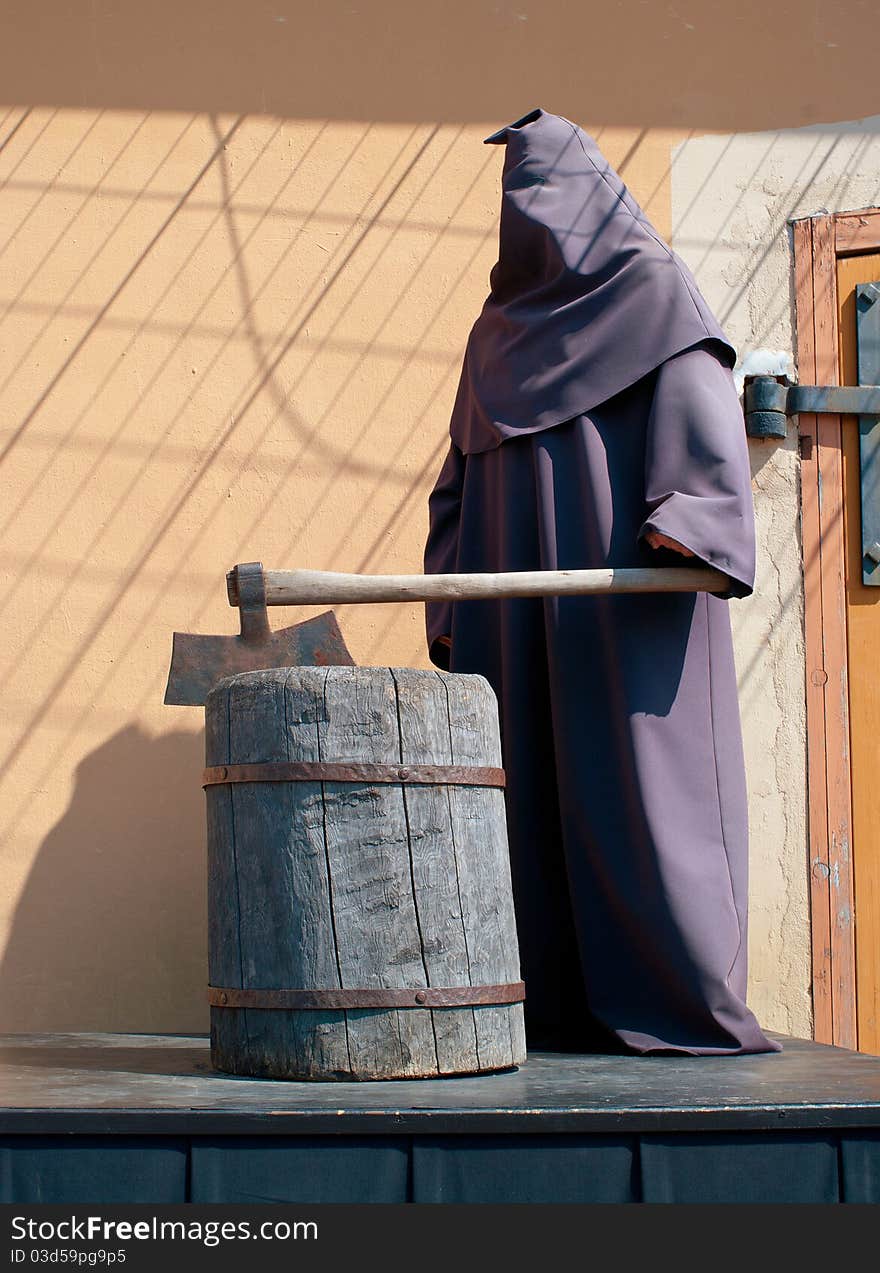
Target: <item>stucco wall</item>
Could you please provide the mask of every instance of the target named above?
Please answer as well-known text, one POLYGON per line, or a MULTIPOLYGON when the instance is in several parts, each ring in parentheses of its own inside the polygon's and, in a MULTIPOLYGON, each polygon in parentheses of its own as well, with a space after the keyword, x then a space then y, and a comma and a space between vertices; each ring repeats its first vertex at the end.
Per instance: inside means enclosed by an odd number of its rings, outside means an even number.
MULTIPOLYGON (((481 143, 499 119, 462 125, 300 121, 144 112, 9 108, 0 157, 0 221, 8 235, 2 263, 4 476, 2 594, 8 659, 3 668, 0 917, 0 1029, 204 1029, 207 1023, 202 709, 162 705, 173 631, 235 632, 235 615, 226 602, 224 572, 237 561, 369 572, 420 571, 428 495, 442 458, 465 337, 485 295, 496 248, 502 152, 481 143)), ((421 606, 348 607, 336 612, 355 659, 362 664, 426 665, 421 606)), ((669 229, 669 132, 590 126, 664 233, 669 229)), ((274 627, 318 611, 273 611, 274 627)))
MULTIPOLYGON (((758 580, 753 598, 732 605, 746 747, 752 838, 750 906, 750 1001, 766 1026, 807 1036, 811 1029, 808 859, 806 843, 803 587, 799 517, 799 464, 795 426, 791 424, 785 442, 750 440, 759 548, 758 580)), ((801 129, 692 137, 673 149, 673 243, 695 271, 699 284, 737 346, 743 371, 794 371, 794 313, 790 218, 875 205, 880 197, 880 116, 801 129)))

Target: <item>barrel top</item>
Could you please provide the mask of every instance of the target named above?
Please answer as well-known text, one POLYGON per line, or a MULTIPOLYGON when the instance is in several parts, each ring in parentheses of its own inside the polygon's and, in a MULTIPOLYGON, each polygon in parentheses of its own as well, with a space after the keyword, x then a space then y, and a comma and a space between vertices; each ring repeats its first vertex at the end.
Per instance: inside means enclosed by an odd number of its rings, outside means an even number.
POLYGON ((286 684, 306 686, 322 686, 328 678, 338 682, 357 684, 391 673, 397 681, 404 679, 409 682, 439 678, 445 682, 468 685, 473 689, 480 689, 494 696, 494 692, 484 675, 474 673, 448 672, 437 669, 380 666, 312 665, 303 664, 251 670, 223 677, 214 684, 206 698, 206 707, 214 697, 220 697, 233 686, 274 686, 286 684))

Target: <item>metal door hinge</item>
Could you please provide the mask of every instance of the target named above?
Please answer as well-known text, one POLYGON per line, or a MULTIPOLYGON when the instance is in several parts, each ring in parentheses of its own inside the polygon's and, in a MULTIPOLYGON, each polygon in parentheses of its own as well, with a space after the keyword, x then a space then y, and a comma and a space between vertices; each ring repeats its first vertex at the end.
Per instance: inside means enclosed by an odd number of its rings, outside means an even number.
POLYGON ((787 419, 800 413, 824 413, 880 416, 880 385, 838 386, 827 385, 793 384, 784 377, 762 376, 745 377, 744 388, 746 432, 753 437, 785 437, 787 419))

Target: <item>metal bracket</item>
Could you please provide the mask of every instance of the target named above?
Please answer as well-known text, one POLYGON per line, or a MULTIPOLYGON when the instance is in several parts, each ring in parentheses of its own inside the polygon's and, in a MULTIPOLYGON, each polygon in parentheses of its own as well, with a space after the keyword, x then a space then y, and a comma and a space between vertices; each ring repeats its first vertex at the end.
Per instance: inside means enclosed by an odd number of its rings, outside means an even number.
MULTIPOLYGON (((880 586, 880 422, 875 411, 859 410, 859 462, 862 554, 862 583, 868 586, 880 586)), ((873 282, 856 285, 856 319, 858 378, 860 384, 873 384, 880 380, 880 301, 880 288, 873 282)))
POLYGON ((765 375, 746 377, 744 384, 744 410, 747 434, 761 438, 785 438, 787 418, 801 413, 853 415, 858 417, 860 506, 862 551, 862 583, 868 586, 880 586, 880 383, 880 287, 872 281, 855 286, 855 312, 859 385, 845 386, 792 384, 787 378, 765 375))

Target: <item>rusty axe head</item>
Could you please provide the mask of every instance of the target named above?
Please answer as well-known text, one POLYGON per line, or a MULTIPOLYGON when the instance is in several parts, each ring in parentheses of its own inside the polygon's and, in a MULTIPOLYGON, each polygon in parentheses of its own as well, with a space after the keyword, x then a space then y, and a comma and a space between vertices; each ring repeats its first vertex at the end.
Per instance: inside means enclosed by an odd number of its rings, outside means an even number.
POLYGON ((269 627, 262 562, 238 564, 226 575, 230 604, 239 606, 241 634, 223 636, 174 633, 172 655, 164 702, 173 705, 204 705, 208 693, 220 678, 245 671, 283 666, 306 665, 354 665, 332 610, 285 629, 274 631, 269 627))

